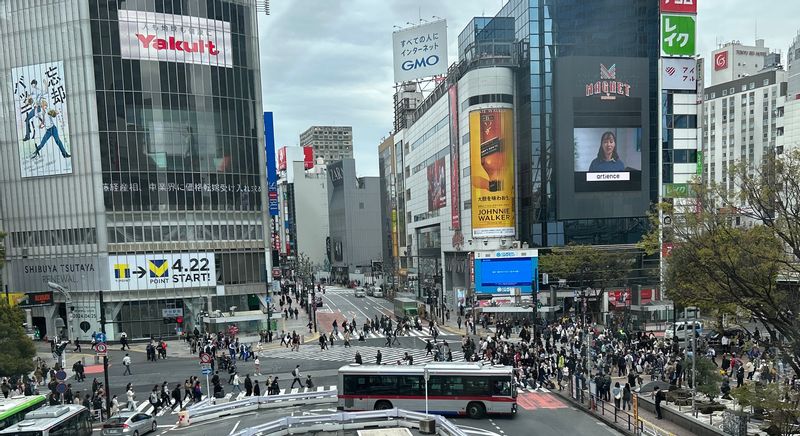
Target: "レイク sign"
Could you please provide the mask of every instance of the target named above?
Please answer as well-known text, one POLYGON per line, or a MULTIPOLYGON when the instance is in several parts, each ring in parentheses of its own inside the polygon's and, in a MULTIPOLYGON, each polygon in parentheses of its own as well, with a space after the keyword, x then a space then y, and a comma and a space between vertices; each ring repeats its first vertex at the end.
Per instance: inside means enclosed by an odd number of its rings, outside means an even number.
POLYGON ((199 64, 231 68, 233 67, 233 58, 231 44, 230 22, 188 16, 127 10, 119 10, 120 52, 122 58, 199 64))

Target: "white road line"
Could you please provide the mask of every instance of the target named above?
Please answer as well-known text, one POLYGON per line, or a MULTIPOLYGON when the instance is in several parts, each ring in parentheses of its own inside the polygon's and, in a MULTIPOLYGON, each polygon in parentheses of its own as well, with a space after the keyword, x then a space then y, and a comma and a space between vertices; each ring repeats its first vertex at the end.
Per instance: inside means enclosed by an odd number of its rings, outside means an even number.
POLYGON ((241 422, 242 421, 237 421, 237 422, 234 426, 229 434, 229 435, 233 435, 236 431, 241 422))

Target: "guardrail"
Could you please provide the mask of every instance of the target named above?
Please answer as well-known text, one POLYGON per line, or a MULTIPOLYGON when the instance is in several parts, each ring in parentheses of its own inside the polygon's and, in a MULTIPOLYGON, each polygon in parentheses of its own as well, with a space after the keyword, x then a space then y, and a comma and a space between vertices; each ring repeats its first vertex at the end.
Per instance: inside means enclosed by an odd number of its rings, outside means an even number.
POLYGON ((326 432, 359 429, 366 427, 402 427, 419 428, 422 420, 432 419, 436 421, 437 434, 447 436, 466 436, 468 435, 447 419, 438 415, 431 415, 394 408, 386 410, 359 412, 341 412, 327 415, 301 416, 286 417, 260 425, 240 430, 233 436, 240 436, 273 435, 277 436, 307 432, 326 432))
POLYGON ((179 413, 178 426, 187 426, 194 422, 201 422, 238 413, 242 413, 254 410, 281 407, 286 406, 286 401, 295 404, 312 404, 336 402, 337 398, 337 389, 312 392, 291 394, 250 397, 221 404, 214 404, 210 402, 205 404, 198 403, 197 407, 187 409, 179 413))

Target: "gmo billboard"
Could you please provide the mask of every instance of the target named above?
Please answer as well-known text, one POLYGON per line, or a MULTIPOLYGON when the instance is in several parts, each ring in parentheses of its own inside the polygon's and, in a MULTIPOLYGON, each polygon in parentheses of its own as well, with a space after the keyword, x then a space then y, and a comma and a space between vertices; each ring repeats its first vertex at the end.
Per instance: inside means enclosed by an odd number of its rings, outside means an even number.
POLYGON ((446 73, 448 67, 447 48, 447 28, 445 19, 400 30, 393 33, 393 47, 394 81, 398 83, 446 73))
POLYGON ((557 124, 555 149, 559 215, 564 219, 582 219, 642 216, 649 205, 649 167, 650 157, 649 71, 648 58, 602 57, 560 57, 556 62, 557 124))
POLYGON ((527 250, 507 250, 475 252, 474 259, 474 287, 476 294, 491 295, 513 295, 516 288, 523 294, 532 294, 538 290, 538 250, 529 249, 527 250))

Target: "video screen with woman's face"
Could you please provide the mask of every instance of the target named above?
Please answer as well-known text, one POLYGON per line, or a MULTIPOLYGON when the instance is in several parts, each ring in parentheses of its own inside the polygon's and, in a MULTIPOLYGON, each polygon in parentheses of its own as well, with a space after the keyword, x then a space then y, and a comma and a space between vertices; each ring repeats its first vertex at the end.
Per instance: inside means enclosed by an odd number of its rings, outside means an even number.
POLYGON ((594 192, 639 190, 641 186, 642 152, 642 128, 614 127, 604 128, 592 127, 573 129, 574 152, 575 192, 594 192))

